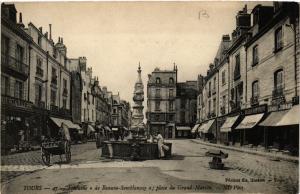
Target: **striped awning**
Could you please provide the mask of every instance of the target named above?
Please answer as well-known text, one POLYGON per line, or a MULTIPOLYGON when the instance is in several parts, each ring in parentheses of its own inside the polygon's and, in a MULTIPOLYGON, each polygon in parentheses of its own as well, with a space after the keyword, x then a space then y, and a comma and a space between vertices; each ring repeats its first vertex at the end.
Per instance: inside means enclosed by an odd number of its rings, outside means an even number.
POLYGON ((77 129, 81 129, 79 125, 75 124, 71 121, 69 120, 63 119, 52 117, 50 117, 53 122, 59 127, 61 127, 63 122, 63 124, 64 124, 69 128, 77 129))
POLYGON ((284 115, 288 113, 288 110, 284 110, 284 111, 271 112, 266 119, 259 124, 259 126, 277 126, 277 124, 284 116, 284 115))
POLYGON ((279 126, 297 125, 299 125, 300 120, 299 109, 300 105, 296 105, 292 107, 282 118, 276 125, 279 126))
POLYGON ((211 119, 213 120, 209 120, 205 125, 204 129, 201 131, 204 133, 210 133, 213 125, 215 123, 215 119, 211 119))

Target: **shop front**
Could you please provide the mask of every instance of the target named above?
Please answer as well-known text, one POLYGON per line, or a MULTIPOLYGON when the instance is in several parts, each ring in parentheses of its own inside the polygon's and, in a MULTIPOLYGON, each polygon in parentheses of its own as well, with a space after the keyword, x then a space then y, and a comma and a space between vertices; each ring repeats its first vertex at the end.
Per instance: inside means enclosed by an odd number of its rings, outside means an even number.
POLYGON ((236 126, 238 122, 239 115, 235 116, 227 117, 223 125, 221 126, 220 131, 220 139, 221 143, 225 144, 226 145, 233 145, 233 136, 232 132, 233 130, 236 126))
POLYGON ((294 105, 291 109, 287 110, 280 110, 275 112, 271 112, 265 120, 258 125, 264 128, 264 140, 266 149, 274 149, 281 150, 288 153, 292 155, 299 155, 299 121, 300 123, 299 114, 299 105, 294 105))
POLYGON ((214 136, 213 131, 217 130, 216 129, 216 123, 215 119, 210 119, 212 120, 209 120, 205 123, 201 125, 199 130, 201 133, 202 138, 206 141, 211 141, 215 140, 216 137, 214 136))
POLYGON ((191 135, 191 127, 187 126, 176 126, 176 138, 189 138, 191 135))

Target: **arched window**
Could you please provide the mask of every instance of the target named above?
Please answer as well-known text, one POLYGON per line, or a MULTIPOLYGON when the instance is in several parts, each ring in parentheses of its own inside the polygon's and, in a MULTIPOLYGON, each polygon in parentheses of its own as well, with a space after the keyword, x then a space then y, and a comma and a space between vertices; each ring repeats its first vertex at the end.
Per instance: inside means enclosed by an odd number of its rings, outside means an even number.
POLYGON ((274 74, 274 89, 280 91, 278 90, 282 90, 284 86, 283 77, 283 71, 284 70, 281 69, 277 70, 274 74))
POLYGON ((160 84, 161 82, 161 80, 158 76, 156 79, 156 84, 160 84))
POLYGON ((259 95, 259 83, 257 80, 253 82, 252 85, 252 97, 258 97, 259 95))
POLYGON ((169 78, 169 84, 174 84, 174 80, 171 76, 171 78, 169 78))

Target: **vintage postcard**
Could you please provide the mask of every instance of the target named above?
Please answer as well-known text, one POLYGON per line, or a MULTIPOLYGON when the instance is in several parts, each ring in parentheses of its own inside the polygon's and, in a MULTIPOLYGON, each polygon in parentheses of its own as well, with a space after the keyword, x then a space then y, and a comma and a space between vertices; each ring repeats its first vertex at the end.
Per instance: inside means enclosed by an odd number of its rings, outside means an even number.
POLYGON ((300 55, 299 6, 298 2, 187 1, 125 2, 101 1, 69 2, 58 1, 54 2, 2 2, 1 7, 1 194, 88 193, 114 193, 118 194, 137 193, 246 193, 295 194, 299 192, 299 131, 300 55))

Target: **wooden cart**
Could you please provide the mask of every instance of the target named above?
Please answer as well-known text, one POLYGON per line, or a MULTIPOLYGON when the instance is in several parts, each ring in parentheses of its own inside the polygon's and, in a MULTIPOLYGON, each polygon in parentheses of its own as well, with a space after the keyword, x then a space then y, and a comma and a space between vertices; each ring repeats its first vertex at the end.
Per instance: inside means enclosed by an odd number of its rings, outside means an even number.
POLYGON ((68 163, 72 162, 71 161, 71 146, 70 135, 68 129, 66 125, 62 124, 61 129, 61 138, 59 139, 51 139, 43 141, 41 145, 41 154, 42 160, 44 164, 49 166, 50 164, 50 159, 52 155, 61 155, 59 156, 65 155, 66 161, 68 163))

